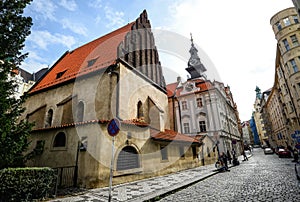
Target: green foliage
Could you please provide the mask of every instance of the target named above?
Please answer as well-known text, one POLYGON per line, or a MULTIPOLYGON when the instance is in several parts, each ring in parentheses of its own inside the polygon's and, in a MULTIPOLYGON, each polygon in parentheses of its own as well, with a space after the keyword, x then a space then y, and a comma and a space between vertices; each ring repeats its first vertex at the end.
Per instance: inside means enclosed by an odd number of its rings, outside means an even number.
POLYGON ((24 47, 25 38, 30 34, 30 28, 32 24, 32 19, 29 17, 22 16, 24 8, 33 0, 1 0, 0 3, 0 124, 0 169, 10 167, 16 167, 23 166, 26 160, 22 153, 27 149, 28 145, 27 138, 31 130, 32 125, 26 121, 18 121, 19 118, 24 111, 22 105, 26 98, 17 99, 13 96, 15 87, 13 81, 8 79, 27 56, 28 55, 21 52, 24 47))
POLYGON ((0 201, 30 201, 42 199, 53 195, 55 190, 55 185, 57 177, 54 170, 50 168, 8 168, 6 169, 0 170, 0 201))

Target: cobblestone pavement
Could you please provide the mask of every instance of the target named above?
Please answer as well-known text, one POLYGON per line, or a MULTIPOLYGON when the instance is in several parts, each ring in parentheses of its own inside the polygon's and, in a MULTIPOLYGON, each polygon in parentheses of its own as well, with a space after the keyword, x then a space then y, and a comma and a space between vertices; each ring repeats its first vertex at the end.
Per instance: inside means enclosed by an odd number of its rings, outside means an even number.
MULTIPOLYGON (((139 202, 152 199, 156 197, 164 194, 173 190, 190 184, 191 183, 199 181, 211 176, 217 174, 214 165, 209 165, 183 171, 168 175, 142 180, 124 184, 113 186, 112 195, 112 201, 135 201, 139 202)), ((109 191, 107 187, 106 188, 92 189, 83 194, 75 196, 62 198, 57 198, 50 201, 55 202, 85 202, 89 201, 98 202, 107 202, 108 200, 109 191)))
POLYGON ((297 180, 294 169, 294 164, 291 158, 278 158, 277 154, 269 155, 264 155, 263 150, 259 148, 254 148, 253 155, 249 160, 250 161, 241 162, 241 165, 231 168, 229 172, 220 173, 204 180, 166 197, 160 200, 161 202, 178 201, 183 202, 198 201, 213 202, 220 201, 224 202, 229 201, 262 201, 287 202, 300 201, 300 182, 297 180))

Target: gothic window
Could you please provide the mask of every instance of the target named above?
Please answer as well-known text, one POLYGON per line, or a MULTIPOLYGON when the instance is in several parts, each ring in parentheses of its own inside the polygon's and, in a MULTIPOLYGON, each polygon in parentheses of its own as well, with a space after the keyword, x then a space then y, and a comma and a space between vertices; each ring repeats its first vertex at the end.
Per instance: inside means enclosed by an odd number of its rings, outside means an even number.
POLYGON ((183 101, 181 102, 182 106, 182 110, 187 110, 187 101, 183 101))
POLYGON ((167 147, 163 146, 160 146, 161 158, 163 160, 168 160, 168 152, 167 147))
POLYGON ((185 134, 189 134, 190 132, 189 123, 183 123, 184 128, 184 132, 185 134))
POLYGON ((53 144, 53 147, 65 147, 66 145, 66 136, 64 132, 59 132, 55 137, 53 144))
POLYGON ((137 105, 137 118, 140 118, 144 116, 143 113, 143 106, 141 101, 139 101, 137 105))
POLYGON ((49 109, 46 116, 45 127, 50 127, 52 124, 53 114, 53 110, 51 109, 49 109))
POLYGON ((201 108, 202 106, 203 108, 202 98, 198 98, 196 99, 197 105, 197 107, 201 108))
POLYGON ((199 121, 199 124, 200 132, 206 132, 206 126, 205 121, 199 121))
POLYGON ((138 153, 134 147, 130 146, 125 146, 121 151, 118 156, 117 163, 117 170, 124 170, 138 168, 140 167, 139 162, 139 157, 138 153))
POLYGON ((289 51, 290 49, 289 43, 288 43, 287 39, 283 39, 283 41, 282 41, 286 49, 286 51, 289 51))
POLYGON ((78 122, 82 122, 84 117, 84 103, 81 101, 80 101, 77 106, 77 120, 78 122))

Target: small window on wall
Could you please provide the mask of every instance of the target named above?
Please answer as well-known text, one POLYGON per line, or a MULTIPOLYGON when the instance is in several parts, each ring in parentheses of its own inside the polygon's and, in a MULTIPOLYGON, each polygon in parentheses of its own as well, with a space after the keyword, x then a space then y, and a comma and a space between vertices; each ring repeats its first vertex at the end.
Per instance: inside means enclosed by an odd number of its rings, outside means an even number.
POLYGON ((288 43, 287 39, 283 39, 282 41, 286 49, 286 51, 289 51, 290 49, 289 43, 288 43))
POLYGON ((186 134, 190 133, 189 123, 183 123, 184 129, 184 133, 186 134))
POLYGON ((299 23, 299 20, 297 15, 293 15, 295 16, 292 16, 295 23, 295 24, 299 23))
POLYGON ((203 107, 202 98, 198 98, 196 99, 197 103, 197 107, 199 108, 203 107))
POLYGON ((283 19, 283 21, 285 25, 285 26, 289 26, 291 24, 289 18, 287 17, 283 19))
POLYGON ((182 110, 187 110, 187 101, 183 101, 181 102, 182 106, 182 110))
POLYGON ((59 132, 55 137, 53 144, 53 147, 65 147, 66 145, 66 136, 64 132, 59 132))
POLYGON ((200 132, 206 132, 206 126, 205 121, 199 121, 200 132))
POLYGON ((295 47, 299 45, 298 39, 297 39, 296 35, 292 35, 290 36, 293 46, 294 47, 295 47))
POLYGON ((294 59, 291 59, 290 61, 291 67, 292 65, 293 73, 299 72, 298 71, 298 67, 294 59))
POLYGON ((282 28, 280 22, 277 22, 275 25, 277 28, 279 32, 282 28))

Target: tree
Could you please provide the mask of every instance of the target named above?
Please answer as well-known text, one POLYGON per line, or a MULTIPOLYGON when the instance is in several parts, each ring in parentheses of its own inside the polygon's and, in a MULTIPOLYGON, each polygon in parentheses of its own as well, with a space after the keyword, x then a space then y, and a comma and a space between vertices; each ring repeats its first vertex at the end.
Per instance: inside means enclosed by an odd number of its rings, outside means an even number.
POLYGON ((0 169, 11 167, 17 167, 24 166, 27 157, 24 154, 28 147, 28 137, 33 126, 25 120, 20 121, 19 119, 24 110, 22 106, 25 100, 25 97, 17 98, 14 97, 14 90, 16 86, 12 79, 9 79, 19 67, 22 61, 26 58, 28 54, 22 54, 26 37, 30 34, 30 29, 32 25, 32 18, 23 16, 23 12, 25 8, 32 0, 1 0, 0 3, 0 169))

